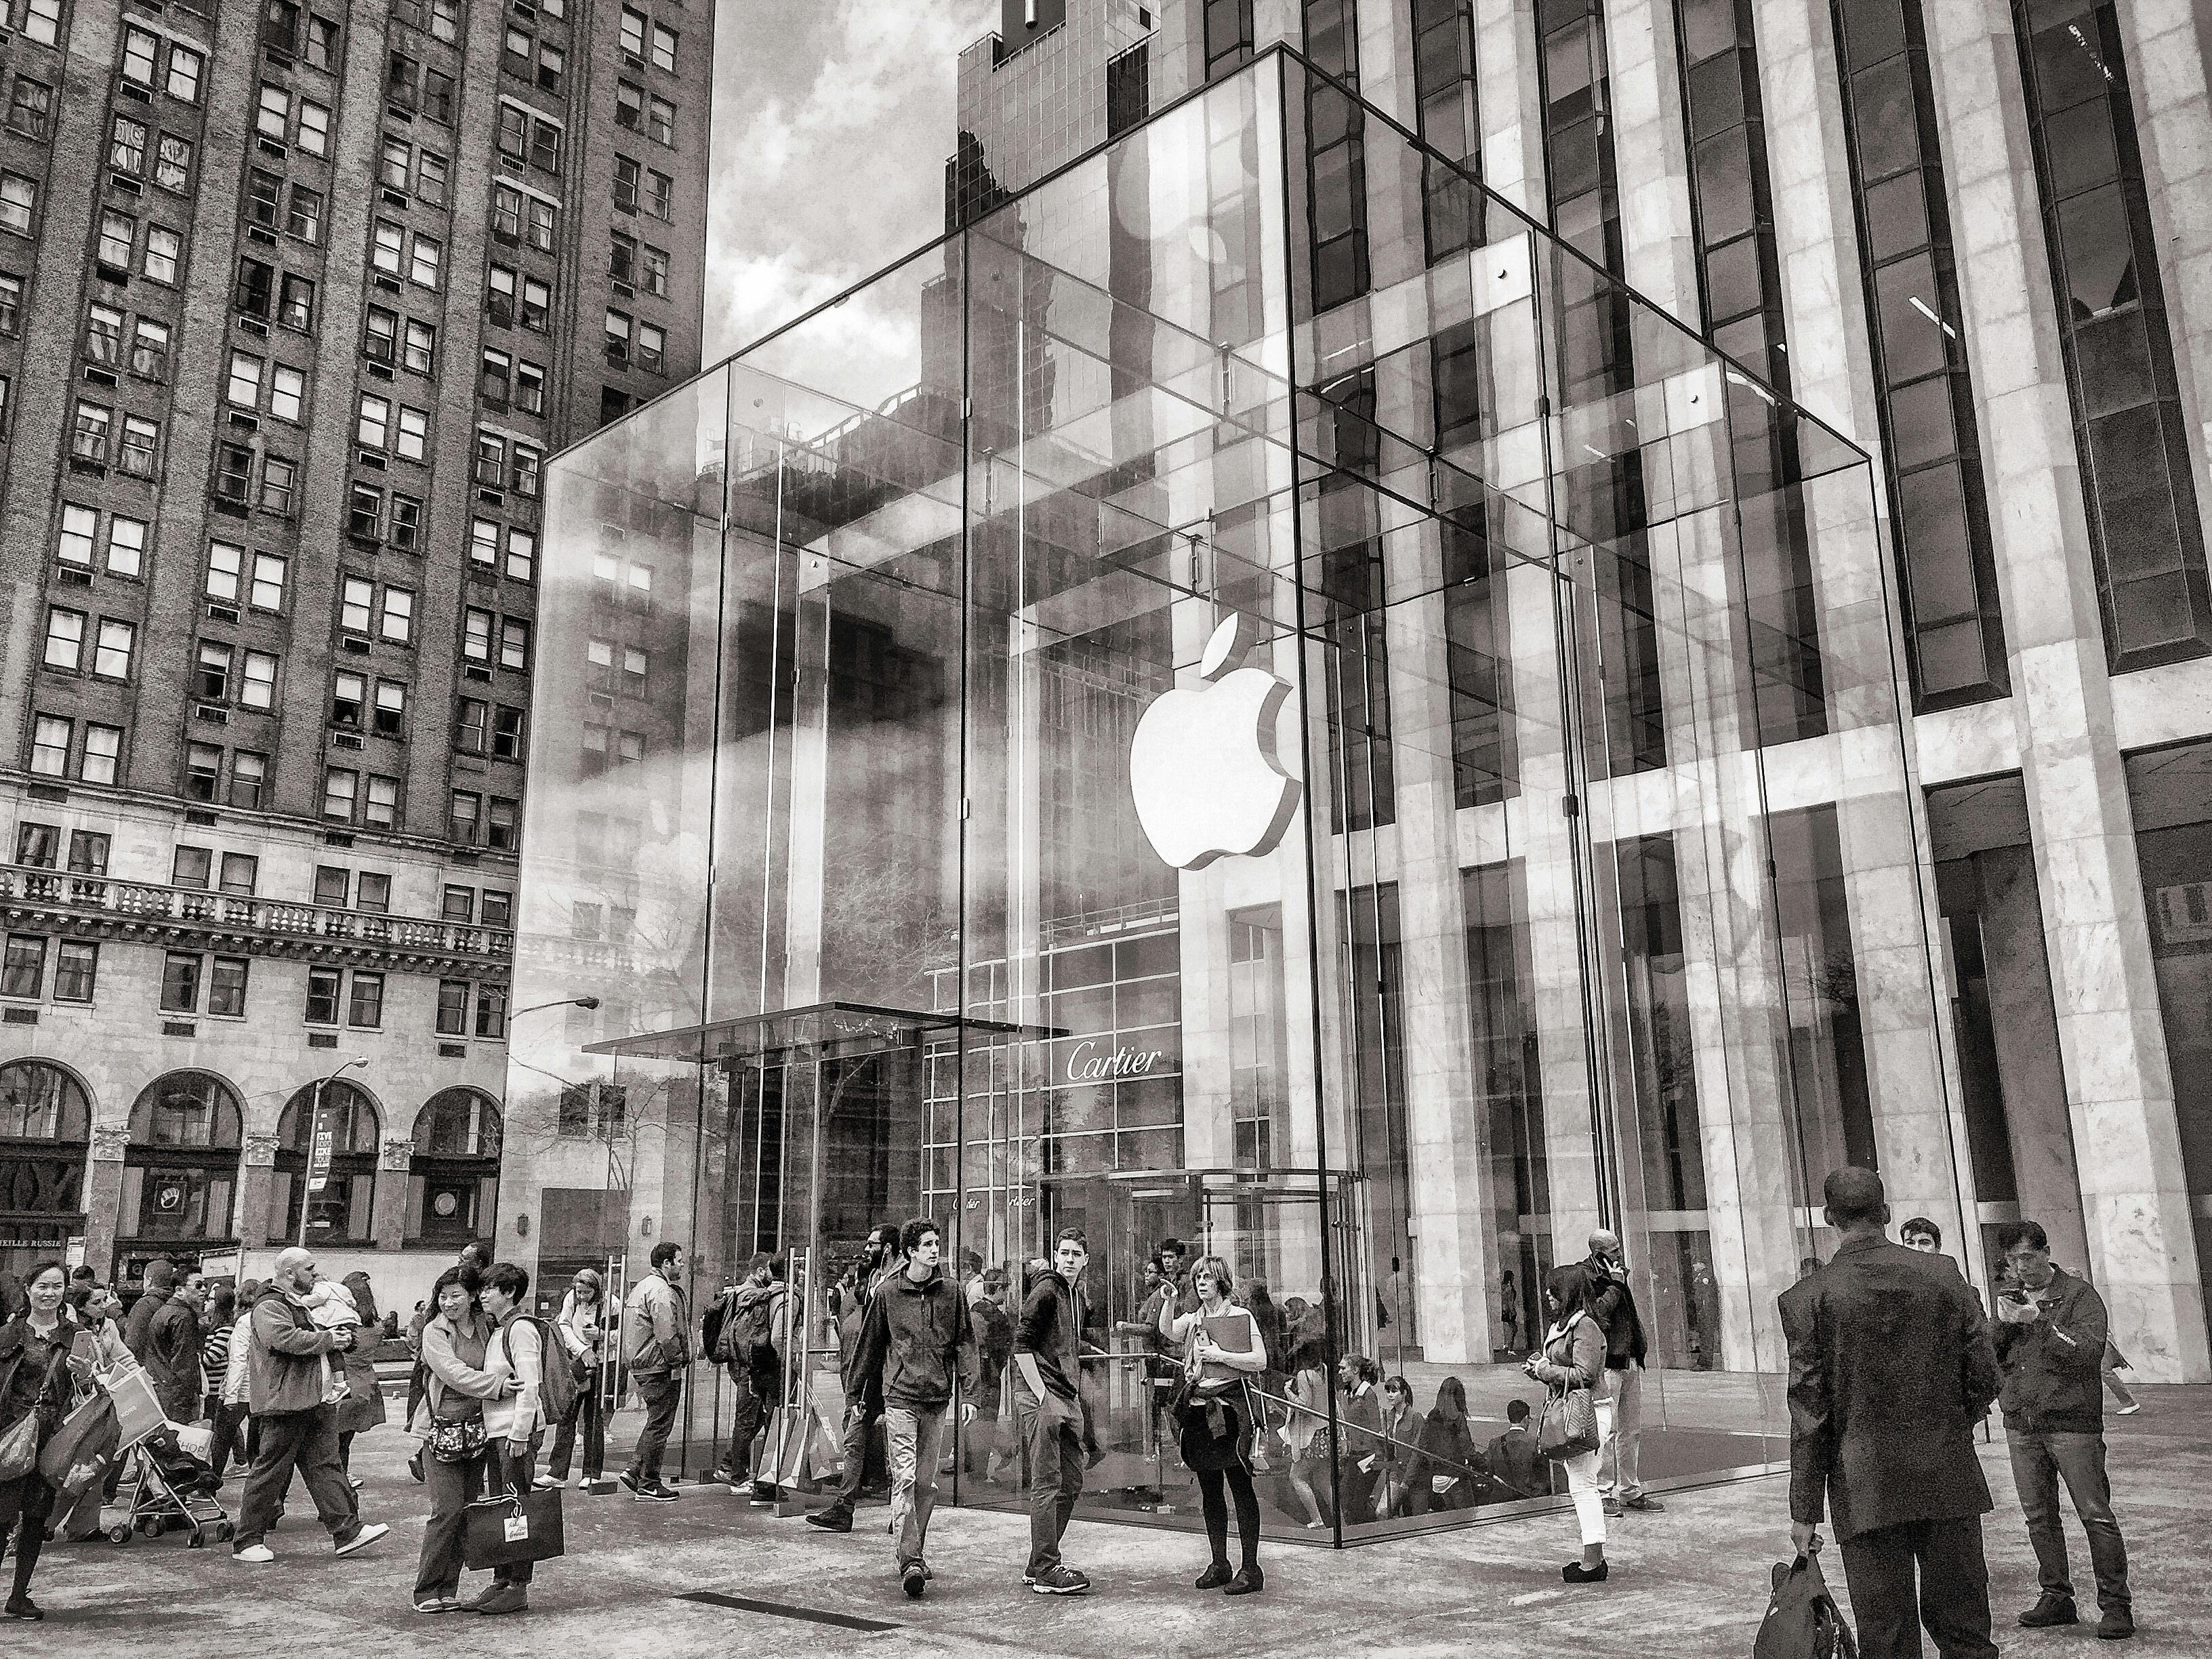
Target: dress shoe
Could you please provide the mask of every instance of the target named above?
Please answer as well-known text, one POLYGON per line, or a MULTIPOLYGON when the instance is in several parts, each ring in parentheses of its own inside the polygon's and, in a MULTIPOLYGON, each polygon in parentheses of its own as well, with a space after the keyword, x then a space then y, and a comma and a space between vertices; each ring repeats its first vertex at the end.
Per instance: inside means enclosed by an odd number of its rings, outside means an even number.
POLYGON ((1224 1593, 1229 1595, 1243 1595, 1259 1593, 1264 1587, 1264 1573, 1255 1565, 1241 1569, 1227 1585, 1224 1593))
POLYGON ((2045 1591, 2033 1607, 2019 1614, 2016 1621, 2021 1627, 2043 1628, 2073 1625, 2078 1622, 2075 1604, 2071 1599, 2045 1591))
POLYGON ((1234 1575, 1226 1562, 1215 1562, 1196 1580, 1194 1587, 1200 1591, 1218 1589, 1229 1583, 1234 1575))
POLYGON ((9 1619, 33 1622, 42 1620, 45 1616, 43 1611, 26 1595, 16 1595, 9 1599, 2 1610, 9 1619))
POLYGON ((498 1583, 469 1605, 468 1610, 489 1616, 519 1613, 527 1609, 527 1593, 526 1588, 519 1583, 498 1583))
POLYGON ((824 1531, 850 1533, 853 1522, 853 1508, 839 1499, 822 1510, 809 1513, 805 1518, 808 1525, 824 1531))
POLYGON ((1609 1577, 1609 1562, 1601 1561, 1595 1568, 1588 1568, 1579 1562, 1571 1562, 1563 1566, 1560 1576, 1568 1584, 1605 1582, 1609 1577))
POLYGON ((1638 1494, 1623 1500, 1623 1506, 1628 1510, 1646 1512, 1663 1512, 1665 1506, 1662 1502, 1649 1494, 1638 1494))
POLYGON ((2135 1634, 2135 1625, 2130 1609, 2123 1607, 2105 1610, 2095 1632, 2100 1639, 2112 1640, 2129 1639, 2135 1634))

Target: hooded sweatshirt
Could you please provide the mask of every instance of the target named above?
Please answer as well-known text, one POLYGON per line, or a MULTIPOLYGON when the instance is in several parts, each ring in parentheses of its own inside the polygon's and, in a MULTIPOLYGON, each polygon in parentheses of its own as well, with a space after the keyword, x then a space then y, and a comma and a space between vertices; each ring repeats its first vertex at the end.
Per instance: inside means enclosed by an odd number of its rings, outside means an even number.
POLYGON ((928 1278, 917 1284, 904 1270, 883 1282, 871 1300, 856 1363, 857 1376, 879 1379, 884 1406, 910 1410, 939 1410, 951 1400, 955 1378, 972 1390, 977 1381, 976 1348, 963 1297, 941 1270, 932 1269, 928 1278))

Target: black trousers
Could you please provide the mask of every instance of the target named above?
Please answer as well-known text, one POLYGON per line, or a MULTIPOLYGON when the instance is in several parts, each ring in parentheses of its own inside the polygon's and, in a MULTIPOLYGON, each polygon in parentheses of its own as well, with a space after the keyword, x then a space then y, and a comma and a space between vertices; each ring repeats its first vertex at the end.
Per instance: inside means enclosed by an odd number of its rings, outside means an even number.
POLYGON ((1227 1530, 1229 1506, 1224 1496, 1233 1498, 1238 1528, 1242 1566, 1247 1570, 1256 1568, 1261 1522, 1259 1502, 1249 1470, 1240 1462, 1222 1469, 1199 1469, 1194 1471, 1200 1491, 1202 1510, 1213 1565, 1228 1565, 1227 1530))
MULTIPOLYGON (((239 1446, 241 1430, 246 1422, 248 1408, 243 1402, 233 1405, 221 1405, 212 1415, 213 1423, 210 1462, 214 1474, 219 1479, 224 1475, 239 1446)), ((247 1455, 249 1461, 252 1455, 249 1449, 247 1455)))
POLYGON ((684 1375, 681 1371, 640 1375, 635 1379, 636 1389, 647 1413, 632 1458, 631 1468, 644 1485, 660 1483, 664 1455, 678 1413, 683 1392, 684 1375))
POLYGON ((1924 1626, 1942 1659, 1998 1659, 1999 1650, 1992 1642, 1988 1575, 1979 1516, 1908 1522, 1863 1533, 1840 1545, 1862 1659, 1922 1659, 1921 1628, 1924 1626))
POLYGON ((255 1418, 258 1442, 239 1516, 234 1546, 240 1549, 262 1542, 270 1525, 282 1513, 284 1498, 295 1470, 307 1484, 319 1518, 336 1542, 343 1543, 361 1529, 356 1498, 341 1465, 336 1406, 324 1404, 311 1410, 269 1413, 255 1418))
POLYGON ((11 1484, 13 1499, 0 1504, 0 1551, 4 1551, 10 1532, 20 1526, 12 1583, 12 1599, 27 1599, 29 1585, 46 1540, 46 1524, 52 1512, 55 1493, 35 1470, 11 1484))

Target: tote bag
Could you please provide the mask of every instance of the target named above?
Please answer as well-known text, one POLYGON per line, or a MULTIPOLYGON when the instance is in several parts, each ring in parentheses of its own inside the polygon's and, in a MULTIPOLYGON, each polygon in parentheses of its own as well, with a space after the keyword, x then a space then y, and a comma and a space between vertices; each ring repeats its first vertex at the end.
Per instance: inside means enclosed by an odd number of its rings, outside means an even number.
POLYGON ((562 1492, 556 1488, 518 1494, 510 1491, 483 1497, 467 1506, 464 1519, 463 1559, 468 1569, 479 1570, 560 1558, 565 1553, 562 1492))

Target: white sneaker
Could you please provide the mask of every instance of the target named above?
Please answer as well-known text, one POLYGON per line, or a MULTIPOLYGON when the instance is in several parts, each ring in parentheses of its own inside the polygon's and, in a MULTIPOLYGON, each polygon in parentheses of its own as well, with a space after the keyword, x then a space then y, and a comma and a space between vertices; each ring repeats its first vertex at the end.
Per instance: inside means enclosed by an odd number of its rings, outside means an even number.
POLYGON ((265 1545, 256 1543, 234 1551, 234 1561, 240 1563, 255 1565, 267 1565, 274 1562, 276 1559, 273 1553, 265 1545))
POLYGON ((383 1523, 367 1523, 350 1539, 335 1547, 335 1554, 343 1557, 359 1551, 374 1543, 388 1533, 390 1528, 383 1523))

